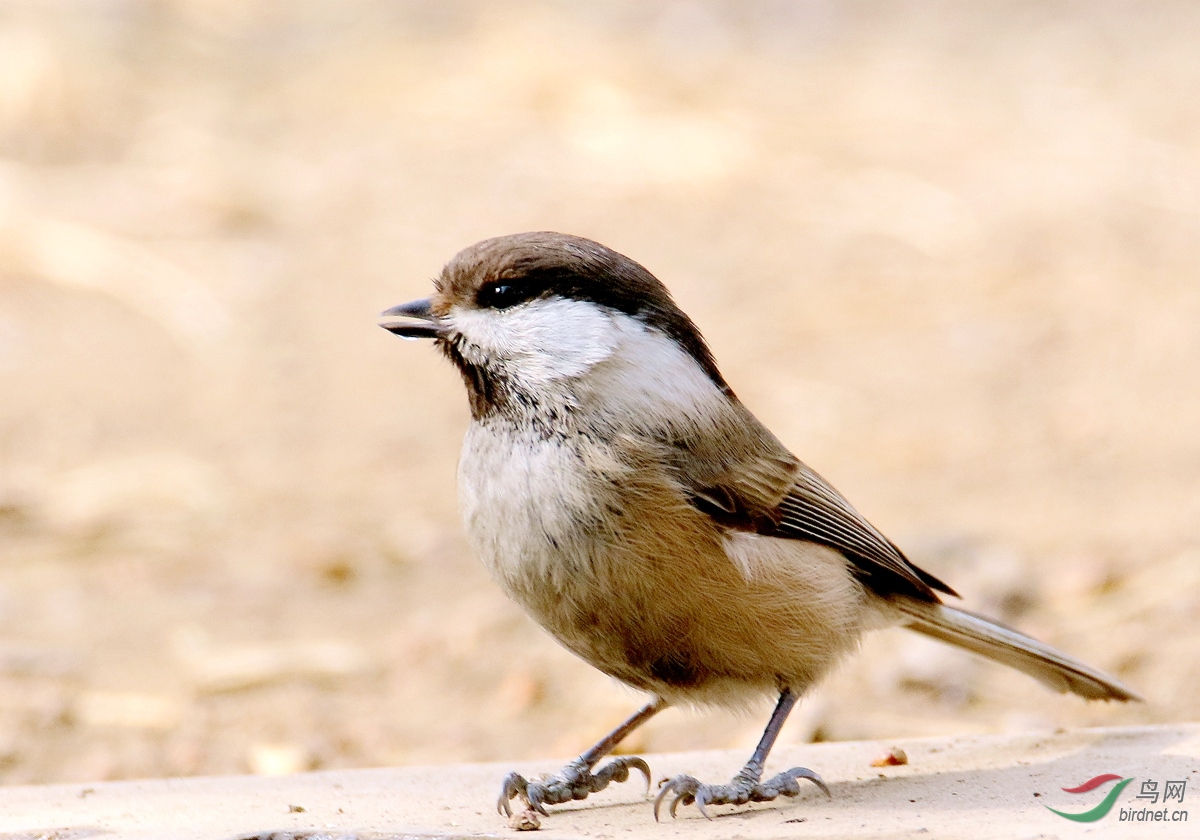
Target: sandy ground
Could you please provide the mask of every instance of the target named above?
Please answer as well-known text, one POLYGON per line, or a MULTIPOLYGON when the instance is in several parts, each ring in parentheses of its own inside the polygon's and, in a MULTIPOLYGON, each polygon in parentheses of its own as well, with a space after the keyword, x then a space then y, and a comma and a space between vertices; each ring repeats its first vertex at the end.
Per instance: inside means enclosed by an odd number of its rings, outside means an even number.
MULTIPOLYGON (((1195 785, 1200 779, 1200 727, 1193 725, 1065 731, 1024 735, 964 736, 892 742, 848 742, 787 748, 774 757, 772 769, 804 764, 819 769, 830 787, 829 799, 814 788, 803 790, 795 799, 740 807, 712 806, 708 822, 692 807, 681 806, 674 821, 664 805, 657 825, 641 777, 541 816, 538 838, 653 838, 683 836, 712 840, 784 838, 1042 838, 1098 837, 1171 839, 1195 836, 1195 785), (1078 815, 1100 806, 1117 784, 1123 784, 1109 810, 1092 822, 1069 821, 1047 809, 1078 815), (1100 775, 1102 769, 1120 777, 1079 794, 1064 792, 1100 775), (875 767, 874 758, 900 749, 909 760, 907 765, 875 767), (1158 822, 1137 821, 1135 813, 1164 812, 1158 822), (1182 783, 1169 802, 1163 798, 1168 780, 1182 783), (1141 798, 1144 781, 1153 784, 1159 796, 1141 798)), ((72 840, 94 836, 119 840, 381 840, 417 837, 519 836, 493 808, 498 783, 511 765, 440 766, 382 770, 330 771, 277 778, 233 777, 0 788, 0 836, 7 840, 72 840)), ((711 780, 727 778, 742 761, 736 752, 648 755, 656 778, 687 772, 711 780)), ((524 773, 553 772, 559 765, 543 762, 521 766, 524 773)))
MULTIPOLYGON (((1194 3, 973 5, 612 3, 287 3, 206 0, 10 1, 0 5, 0 780, 10 784, 538 758, 576 753, 640 702, 556 647, 493 587, 464 547, 455 511, 454 464, 468 414, 456 375, 425 346, 400 342, 374 326, 378 310, 427 293, 429 280, 456 250, 487 235, 550 228, 591 236, 636 258, 664 280, 707 335, 728 380, 757 415, 913 557, 987 611, 1109 670, 1147 695, 1148 703, 1124 709, 1049 695, 1028 679, 896 632, 875 637, 795 713, 781 744, 1196 720, 1200 715, 1200 17, 1194 3)), ((645 728, 629 749, 751 748, 766 717, 670 711, 645 728)))

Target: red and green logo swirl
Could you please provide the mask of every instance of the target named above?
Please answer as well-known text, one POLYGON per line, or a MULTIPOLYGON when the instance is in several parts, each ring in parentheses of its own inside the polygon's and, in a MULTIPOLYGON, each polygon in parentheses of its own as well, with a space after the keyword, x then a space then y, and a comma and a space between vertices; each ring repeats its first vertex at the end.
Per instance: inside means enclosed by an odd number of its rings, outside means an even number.
POLYGON ((1079 822, 1094 822, 1105 816, 1112 808, 1120 794, 1129 783, 1133 781, 1133 777, 1123 778, 1115 774, 1108 773, 1097 776, 1075 787, 1062 789, 1065 793, 1077 794, 1089 792, 1103 785, 1115 780, 1121 780, 1109 792, 1100 803, 1090 810, 1080 813, 1065 812, 1046 806, 1052 812, 1067 819, 1079 822))

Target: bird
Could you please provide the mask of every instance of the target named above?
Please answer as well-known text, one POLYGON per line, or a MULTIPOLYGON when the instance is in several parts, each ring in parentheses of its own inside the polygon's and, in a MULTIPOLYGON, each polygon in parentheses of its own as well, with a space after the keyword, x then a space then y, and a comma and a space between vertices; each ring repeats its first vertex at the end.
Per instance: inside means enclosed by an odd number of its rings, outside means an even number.
POLYGON ((546 807, 584 798, 638 771, 650 786, 650 768, 640 756, 618 756, 598 767, 630 732, 667 707, 742 706, 773 697, 776 705, 760 741, 744 767, 728 783, 705 783, 685 773, 663 781, 653 806, 656 821, 667 798, 672 818, 680 806, 740 805, 799 795, 802 781, 831 793, 817 772, 798 766, 763 780, 768 754, 795 703, 856 648, 865 632, 900 626, 1020 670, 1054 690, 1093 700, 1140 701, 1136 693, 1105 673, 1003 624, 947 602, 959 595, 946 582, 918 567, 823 478, 795 456, 734 394, 696 324, 677 306, 664 284, 637 262, 589 238, 540 230, 485 239, 458 252, 435 279, 433 295, 385 310, 383 328, 406 339, 430 339, 461 374, 471 411, 457 472, 459 506, 469 544, 506 594, 568 651, 650 698, 641 709, 556 774, 532 781, 512 772, 502 782, 497 808, 511 817, 513 799, 546 816, 546 807))

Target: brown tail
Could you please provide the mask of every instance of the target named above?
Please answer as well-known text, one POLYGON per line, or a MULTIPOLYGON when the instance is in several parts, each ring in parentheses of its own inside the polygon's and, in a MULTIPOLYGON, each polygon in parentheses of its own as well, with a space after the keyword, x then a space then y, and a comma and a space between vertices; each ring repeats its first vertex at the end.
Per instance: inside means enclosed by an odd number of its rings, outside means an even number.
POLYGON ((1090 700, 1142 701, 1142 697, 1110 676, 1044 643, 976 614, 942 604, 928 603, 905 599, 897 604, 904 614, 908 628, 1022 671, 1059 693, 1070 692, 1090 700))

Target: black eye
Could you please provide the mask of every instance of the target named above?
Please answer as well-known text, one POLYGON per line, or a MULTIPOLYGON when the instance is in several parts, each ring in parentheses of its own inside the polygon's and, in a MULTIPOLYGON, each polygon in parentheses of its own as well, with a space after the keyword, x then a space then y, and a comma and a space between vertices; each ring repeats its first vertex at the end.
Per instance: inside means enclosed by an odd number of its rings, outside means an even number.
POLYGON ((498 281, 485 284, 478 291, 476 301, 477 305, 481 308, 503 309, 511 307, 530 299, 535 295, 533 290, 529 285, 508 281, 498 281))

